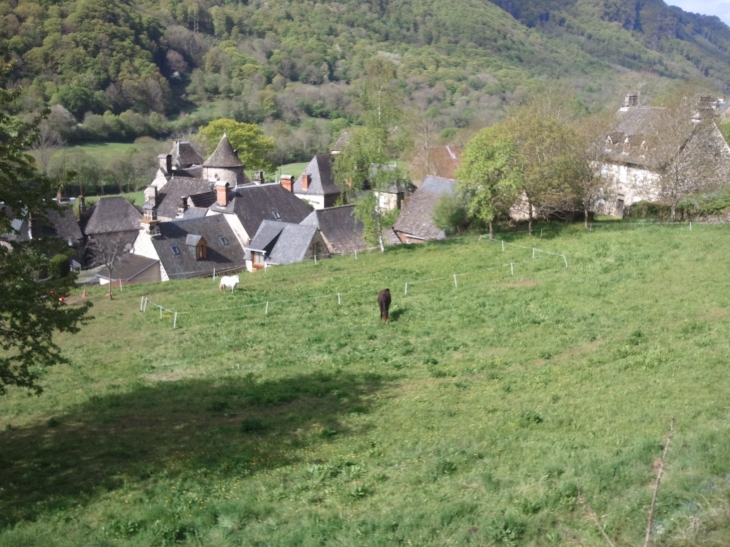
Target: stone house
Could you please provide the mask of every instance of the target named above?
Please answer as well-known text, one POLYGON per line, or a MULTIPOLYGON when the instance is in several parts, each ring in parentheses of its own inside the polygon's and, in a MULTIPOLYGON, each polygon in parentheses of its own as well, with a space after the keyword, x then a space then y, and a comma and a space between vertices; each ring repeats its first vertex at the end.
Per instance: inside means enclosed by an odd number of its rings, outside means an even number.
MULTIPOLYGON (((603 204, 600 212, 622 217, 626 208, 640 201, 656 202, 660 197, 660 175, 650 137, 662 123, 662 118, 667 112, 661 108, 639 106, 638 95, 627 95, 624 104, 615 115, 611 131, 606 135, 603 143, 597 143, 603 148, 600 161, 601 174, 614 184, 615 196, 611 200, 603 204)), ((696 107, 683 127, 681 138, 682 144, 670 161, 682 166, 689 177, 699 178, 709 187, 720 187, 730 183, 730 149, 716 123, 715 112, 719 106, 706 96, 698 96, 696 107)))
POLYGON ((315 209, 321 209, 334 206, 341 195, 341 191, 334 182, 333 165, 333 154, 327 154, 314 156, 300 176, 292 183, 292 176, 286 175, 281 176, 281 185, 286 189, 315 209))

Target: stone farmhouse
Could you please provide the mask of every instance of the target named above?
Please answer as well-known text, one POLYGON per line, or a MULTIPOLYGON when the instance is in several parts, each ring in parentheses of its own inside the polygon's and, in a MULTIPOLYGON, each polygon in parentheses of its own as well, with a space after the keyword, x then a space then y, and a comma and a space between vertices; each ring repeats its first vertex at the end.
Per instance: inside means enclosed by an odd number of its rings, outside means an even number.
MULTIPOLYGON (((655 155, 652 149, 655 145, 649 136, 662 124, 661 119, 665 112, 662 108, 639 106, 639 95, 627 95, 624 104, 615 115, 611 131, 604 140, 600 163, 601 174, 614 184, 615 197, 603 205, 603 213, 622 217, 627 208, 639 201, 656 202, 660 197, 660 176, 655 155)), ((699 95, 696 99, 696 108, 686 114, 691 117, 683 127, 679 150, 670 160, 683 168, 690 178, 702 178, 705 185, 709 187, 726 186, 730 181, 730 148, 716 124, 716 115, 727 107, 722 100, 713 101, 711 97, 699 95)))

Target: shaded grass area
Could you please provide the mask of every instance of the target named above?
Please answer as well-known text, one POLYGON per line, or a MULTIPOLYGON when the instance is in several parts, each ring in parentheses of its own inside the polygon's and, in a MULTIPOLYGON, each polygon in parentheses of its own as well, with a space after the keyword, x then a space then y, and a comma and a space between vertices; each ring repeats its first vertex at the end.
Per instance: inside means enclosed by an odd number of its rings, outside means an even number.
POLYGON ((242 277, 241 290, 223 294, 211 278, 126 288, 111 303, 93 292, 95 321, 78 336, 61 339, 72 364, 45 371, 46 394, 36 399, 15 391, 1 401, 0 545, 446 545, 598 545, 604 542, 577 502, 579 492, 587 498, 616 544, 637 544, 643 536, 654 470, 672 415, 678 426, 657 508, 655 536, 659 545, 699 545, 728 541, 729 459, 727 367, 730 298, 725 287, 730 258, 727 227, 702 226, 691 231, 663 227, 586 231, 565 225, 538 238, 511 234, 509 242, 567 254, 569 268, 558 258, 515 247, 491 244, 468 237, 439 244, 399 247, 388 251, 283 267, 242 277), (170 309, 186 313, 173 331, 169 314, 138 312, 141 295, 170 309), (374 295, 387 285, 393 293, 392 322, 381 325, 374 295))

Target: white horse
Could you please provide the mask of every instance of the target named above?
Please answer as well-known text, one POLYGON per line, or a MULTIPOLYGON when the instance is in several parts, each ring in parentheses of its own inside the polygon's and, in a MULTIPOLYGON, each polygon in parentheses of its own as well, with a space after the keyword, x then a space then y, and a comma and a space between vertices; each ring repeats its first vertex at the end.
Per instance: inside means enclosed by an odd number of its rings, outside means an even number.
POLYGON ((231 291, 235 291, 236 288, 240 281, 239 274, 234 276, 222 276, 220 279, 219 289, 224 290, 222 289, 230 287, 231 291))

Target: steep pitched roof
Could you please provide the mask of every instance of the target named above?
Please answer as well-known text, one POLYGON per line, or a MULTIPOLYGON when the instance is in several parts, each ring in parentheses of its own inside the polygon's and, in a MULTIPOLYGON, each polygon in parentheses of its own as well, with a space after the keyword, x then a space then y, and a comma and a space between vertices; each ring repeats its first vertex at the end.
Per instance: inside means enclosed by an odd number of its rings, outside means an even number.
MULTIPOLYGON (((112 268, 112 280, 130 281, 159 262, 158 260, 135 254, 127 254, 112 268)), ((96 277, 103 279, 109 279, 109 271, 105 268, 101 268, 96 277)))
POLYGON ((75 216, 71 205, 62 205, 62 211, 50 210, 46 213, 50 225, 43 228, 44 235, 58 237, 66 241, 79 242, 83 239, 83 235, 79 226, 78 220, 75 216))
POLYGON ((88 222, 85 227, 85 233, 89 235, 139 230, 141 214, 125 197, 103 197, 94 205, 94 209, 88 222))
POLYGON ((168 182, 159 192, 158 197, 158 215, 162 217, 171 218, 176 218, 178 209, 181 205, 183 196, 191 196, 211 192, 214 196, 213 183, 204 179, 173 176, 168 182))
POLYGON ((298 224, 276 222, 265 220, 261 225, 258 231, 252 240, 246 255, 249 259, 251 250, 266 252, 266 262, 277 264, 289 264, 302 261, 317 231, 317 227, 298 224))
POLYGON ((340 134, 338 138, 332 148, 332 152, 338 153, 342 151, 349 141, 350 133, 349 131, 343 130, 340 134))
POLYGON ((233 197, 227 208, 222 208, 214 204, 210 210, 226 213, 233 213, 237 215, 248 235, 255 234, 264 220, 287 222, 298 224, 311 213, 309 207, 301 200, 277 183, 259 185, 252 185, 238 188, 232 193, 233 197))
POLYGON ((300 223, 304 225, 314 226, 319 228, 331 253, 338 254, 345 254, 367 249, 368 245, 363 236, 364 230, 363 223, 354 217, 354 204, 339 207, 329 208, 314 211, 300 223))
POLYGON ((294 182, 294 193, 299 194, 324 195, 329 195, 340 194, 341 190, 335 185, 332 167, 332 154, 325 154, 323 155, 318 155, 312 158, 300 177, 294 182), (307 191, 302 189, 302 176, 306 174, 310 176, 310 180, 307 191))
POLYGON ((203 158, 193 147, 190 142, 176 140, 170 153, 172 155, 173 165, 179 168, 187 168, 193 165, 199 165, 203 163, 203 158))
POLYGON ((152 242, 163 266, 171 279, 181 279, 206 275, 212 272, 214 268, 221 269, 229 268, 244 267, 244 250, 224 217, 220 215, 214 215, 206 217, 194 219, 165 222, 159 223, 161 236, 152 238, 152 242), (190 235, 203 237, 206 241, 207 253, 206 259, 196 260, 195 247, 186 244, 190 235), (221 238, 225 238, 227 243, 223 243, 221 238))
POLYGON ((202 164, 206 167, 213 167, 226 168, 241 167, 244 165, 238 157, 236 152, 233 148, 224 132, 216 148, 209 158, 202 164))
POLYGON ((437 227, 432 217, 436 206, 444 195, 454 194, 458 181, 428 175, 421 186, 405 203, 393 228, 395 231, 426 240, 433 239, 445 239, 444 231, 437 227))

